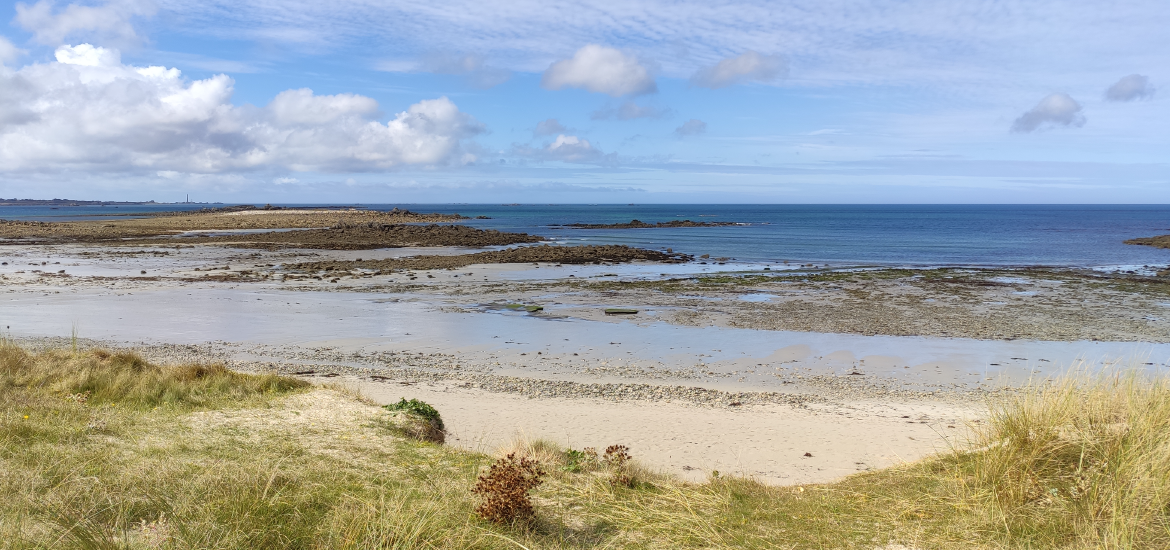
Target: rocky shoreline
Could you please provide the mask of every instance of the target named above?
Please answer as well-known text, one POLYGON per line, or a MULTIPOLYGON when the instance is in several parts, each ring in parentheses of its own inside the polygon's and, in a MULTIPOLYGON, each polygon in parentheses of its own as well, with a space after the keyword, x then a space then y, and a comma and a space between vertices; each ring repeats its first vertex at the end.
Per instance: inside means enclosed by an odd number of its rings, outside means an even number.
MULTIPOLYGON (((195 235, 172 238, 172 242, 184 245, 214 245, 235 248, 246 248, 270 250, 286 249, 363 250, 410 247, 482 247, 543 242, 542 237, 521 233, 509 233, 492 230, 483 230, 460 225, 423 225, 389 224, 377 222, 356 223, 342 222, 326 229, 304 229, 245 234, 221 235, 195 235)), ((147 240, 127 240, 124 245, 149 245, 155 242, 147 240)))
POLYGON ((619 245, 558 246, 541 245, 459 255, 427 255, 396 259, 342 261, 335 260, 297 263, 286 266, 291 270, 312 273, 323 271, 328 272, 349 272, 355 270, 382 272, 397 270, 453 269, 478 264, 517 264, 540 263, 563 264, 594 264, 645 261, 665 263, 682 263, 694 259, 688 255, 635 248, 619 245))

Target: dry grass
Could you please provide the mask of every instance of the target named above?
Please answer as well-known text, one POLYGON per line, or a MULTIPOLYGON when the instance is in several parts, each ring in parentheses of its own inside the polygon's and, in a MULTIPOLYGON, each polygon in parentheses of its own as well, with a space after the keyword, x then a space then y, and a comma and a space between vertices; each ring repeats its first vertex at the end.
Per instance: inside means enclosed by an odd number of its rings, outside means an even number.
POLYGON ((992 522, 1001 524, 1004 538, 1028 541, 1038 547, 1056 547, 1067 544, 1106 548, 1170 548, 1170 385, 1166 378, 1145 376, 1132 371, 1111 375, 1083 375, 1070 377, 1055 385, 1039 387, 993 406, 988 428, 980 431, 977 446, 985 450, 965 454, 972 481, 968 497, 976 500, 992 522))
POLYGON ((993 406, 989 421, 977 427, 976 451, 956 452, 914 464, 853 476, 832 484, 797 487, 767 487, 743 478, 718 478, 692 485, 641 469, 615 449, 607 462, 604 452, 571 451, 545 441, 518 442, 508 451, 539 462, 549 477, 530 491, 534 520, 505 526, 477 518, 472 489, 493 458, 403 438, 384 426, 393 413, 332 390, 305 388, 302 383, 277 377, 243 375, 204 365, 172 369, 150 365, 132 354, 51 352, 35 354, 0 344, 0 548, 858 548, 1167 548, 1170 434, 1170 388, 1165 380, 1134 375, 1077 379, 1036 389, 993 406), (632 475, 633 483, 614 482, 615 474, 632 475))
POLYGON ((244 375, 228 370, 221 364, 190 364, 177 367, 161 367, 149 363, 132 352, 112 352, 99 349, 83 353, 56 351, 33 355, 18 347, 5 342, 0 342, 0 387, 9 392, 16 390, 29 390, 41 395, 66 396, 96 405, 112 404, 139 409, 166 407, 187 409, 196 407, 245 406, 266 395, 284 393, 308 387, 307 382, 271 375, 244 375))

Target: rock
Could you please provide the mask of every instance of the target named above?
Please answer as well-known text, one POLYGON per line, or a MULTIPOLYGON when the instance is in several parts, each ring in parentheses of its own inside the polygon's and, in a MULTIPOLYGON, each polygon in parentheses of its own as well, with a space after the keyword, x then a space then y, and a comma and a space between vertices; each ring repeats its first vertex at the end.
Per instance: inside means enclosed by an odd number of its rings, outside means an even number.
POLYGON ((637 309, 623 308, 606 308, 603 312, 607 315, 630 315, 639 313, 637 309))

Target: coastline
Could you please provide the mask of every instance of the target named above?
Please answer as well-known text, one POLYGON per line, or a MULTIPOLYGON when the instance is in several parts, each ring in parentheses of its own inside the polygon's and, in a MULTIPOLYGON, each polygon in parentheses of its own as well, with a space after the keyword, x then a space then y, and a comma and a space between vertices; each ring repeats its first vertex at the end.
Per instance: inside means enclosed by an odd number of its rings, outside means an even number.
MULTIPOLYGON (((92 345, 136 349, 154 362, 221 362, 238 371, 285 373, 318 382, 343 382, 384 403, 411 396, 443 408, 454 444, 473 450, 492 450, 518 435, 580 446, 626 443, 652 464, 684 479, 699 480, 712 470, 747 475, 775 484, 816 482, 923 457, 961 441, 968 422, 978 421, 987 399, 1077 367, 1127 366, 1159 371, 1170 363, 1170 321, 1165 320, 1170 286, 1163 278, 1065 269, 859 268, 701 263, 656 251, 588 256, 589 247, 554 249, 568 255, 549 262, 503 250, 461 246, 348 249, 337 236, 325 236, 321 247, 234 248, 230 234, 198 242, 169 237, 151 241, 4 245, 0 250, 6 335, 33 346, 71 346, 62 336, 74 330, 92 345), (606 308, 633 308, 634 315, 608 316, 606 308), (504 263, 476 263, 479 257, 500 257, 504 263)), ((264 219, 265 231, 306 224, 278 213, 252 217, 231 213, 233 219, 264 219)), ((225 224, 199 222, 197 231, 211 231, 225 224)), ((189 230, 169 216, 167 231, 189 230)), ((519 248, 538 255, 549 246, 519 248)))

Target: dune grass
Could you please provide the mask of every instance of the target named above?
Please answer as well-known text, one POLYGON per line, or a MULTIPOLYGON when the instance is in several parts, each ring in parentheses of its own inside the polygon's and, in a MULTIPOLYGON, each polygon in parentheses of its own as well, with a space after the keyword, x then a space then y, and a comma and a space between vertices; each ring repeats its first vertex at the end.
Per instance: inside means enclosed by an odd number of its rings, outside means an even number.
POLYGON ((629 462, 620 464, 544 441, 519 442, 501 451, 538 459, 549 476, 532 493, 535 521, 502 526, 478 519, 472 486, 494 457, 405 438, 387 425, 396 415, 348 395, 286 378, 235 373, 217 366, 159 367, 132 354, 97 350, 31 353, 7 343, 0 345, 0 548, 884 548, 899 544, 911 548, 1164 548, 1170 546, 1167 513, 1170 490, 1170 389, 1165 380, 1131 375, 1074 379, 1028 391, 994 404, 966 449, 913 464, 852 476, 834 484, 768 488, 748 479, 716 477, 703 484, 683 483, 629 462))
POLYGON ((977 433, 980 451, 963 454, 963 471, 970 474, 969 498, 979 503, 991 522, 1001 522, 1004 537, 1039 547, 1054 547, 1074 542, 1105 548, 1170 548, 1170 385, 1165 377, 1152 378, 1131 372, 1112 375, 1080 375, 1021 394, 993 407, 987 428, 977 433))

